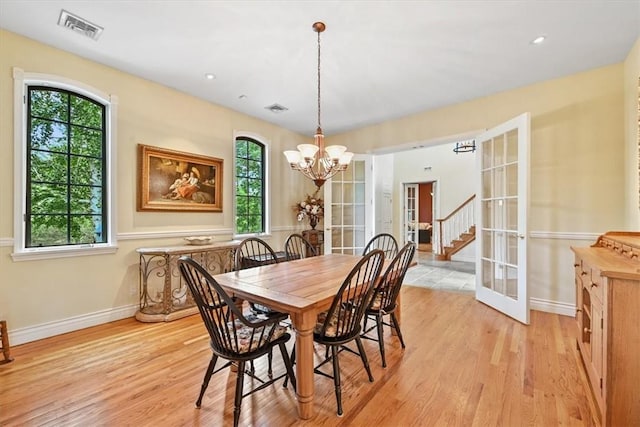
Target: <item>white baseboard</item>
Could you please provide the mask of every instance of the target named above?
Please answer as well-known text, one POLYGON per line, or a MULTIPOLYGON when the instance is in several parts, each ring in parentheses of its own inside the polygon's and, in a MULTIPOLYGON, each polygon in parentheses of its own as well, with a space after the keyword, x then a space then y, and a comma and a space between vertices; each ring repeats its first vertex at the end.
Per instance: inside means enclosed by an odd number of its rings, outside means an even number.
POLYGON ((138 305, 132 305, 103 310, 97 312, 85 314, 62 320, 24 328, 9 330, 10 342, 11 346, 18 345, 45 338, 94 326, 129 317, 133 317, 138 309, 138 305))
POLYGON ((575 305, 571 304, 535 298, 530 298, 530 308, 534 310, 552 313, 562 315, 573 317, 575 316, 576 310, 575 305))

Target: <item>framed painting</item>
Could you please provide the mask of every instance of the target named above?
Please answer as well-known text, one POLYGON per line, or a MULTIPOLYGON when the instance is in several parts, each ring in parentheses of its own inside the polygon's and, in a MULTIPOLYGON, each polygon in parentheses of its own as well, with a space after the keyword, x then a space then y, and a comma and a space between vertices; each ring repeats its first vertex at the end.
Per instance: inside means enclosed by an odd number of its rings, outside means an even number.
POLYGON ((222 212, 223 168, 223 159, 193 154, 139 144, 138 149, 138 211, 199 211, 222 212))

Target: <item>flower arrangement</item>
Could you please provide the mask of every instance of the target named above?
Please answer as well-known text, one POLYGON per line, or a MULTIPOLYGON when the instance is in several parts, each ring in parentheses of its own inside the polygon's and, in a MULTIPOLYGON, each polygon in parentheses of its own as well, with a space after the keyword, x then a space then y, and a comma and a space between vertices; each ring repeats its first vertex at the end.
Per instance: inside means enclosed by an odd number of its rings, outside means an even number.
POLYGON ((302 221, 306 217, 307 217, 312 228, 315 229, 319 219, 323 217, 324 213, 324 201, 320 198, 316 198, 314 193, 314 196, 308 195, 304 200, 297 203, 293 208, 297 212, 297 221, 302 221))

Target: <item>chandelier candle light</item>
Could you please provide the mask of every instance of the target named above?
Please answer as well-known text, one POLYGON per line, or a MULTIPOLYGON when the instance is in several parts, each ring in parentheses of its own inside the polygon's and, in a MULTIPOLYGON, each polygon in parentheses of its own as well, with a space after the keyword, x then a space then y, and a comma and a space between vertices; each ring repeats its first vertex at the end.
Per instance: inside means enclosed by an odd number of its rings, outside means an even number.
POLYGON ((293 150, 283 151, 290 165, 291 169, 299 171, 308 178, 312 180, 318 189, 323 185, 326 180, 331 178, 338 172, 346 170, 354 153, 348 152, 345 146, 338 145, 324 146, 324 137, 321 125, 321 111, 320 56, 320 35, 326 28, 325 24, 321 22, 317 22, 313 24, 313 29, 318 35, 317 47, 318 52, 317 57, 318 62, 317 71, 317 128, 314 138, 314 144, 301 144, 297 146, 297 151, 293 150))

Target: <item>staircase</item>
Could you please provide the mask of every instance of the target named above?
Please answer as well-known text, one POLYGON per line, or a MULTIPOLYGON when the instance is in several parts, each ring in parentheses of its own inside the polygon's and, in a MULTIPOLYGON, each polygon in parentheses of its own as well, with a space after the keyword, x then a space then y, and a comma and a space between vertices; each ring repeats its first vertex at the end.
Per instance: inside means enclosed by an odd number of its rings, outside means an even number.
POLYGON ((475 240, 475 195, 473 195, 443 219, 436 219, 437 231, 434 236, 434 252, 437 260, 450 260, 452 255, 458 252, 470 243, 475 240))

